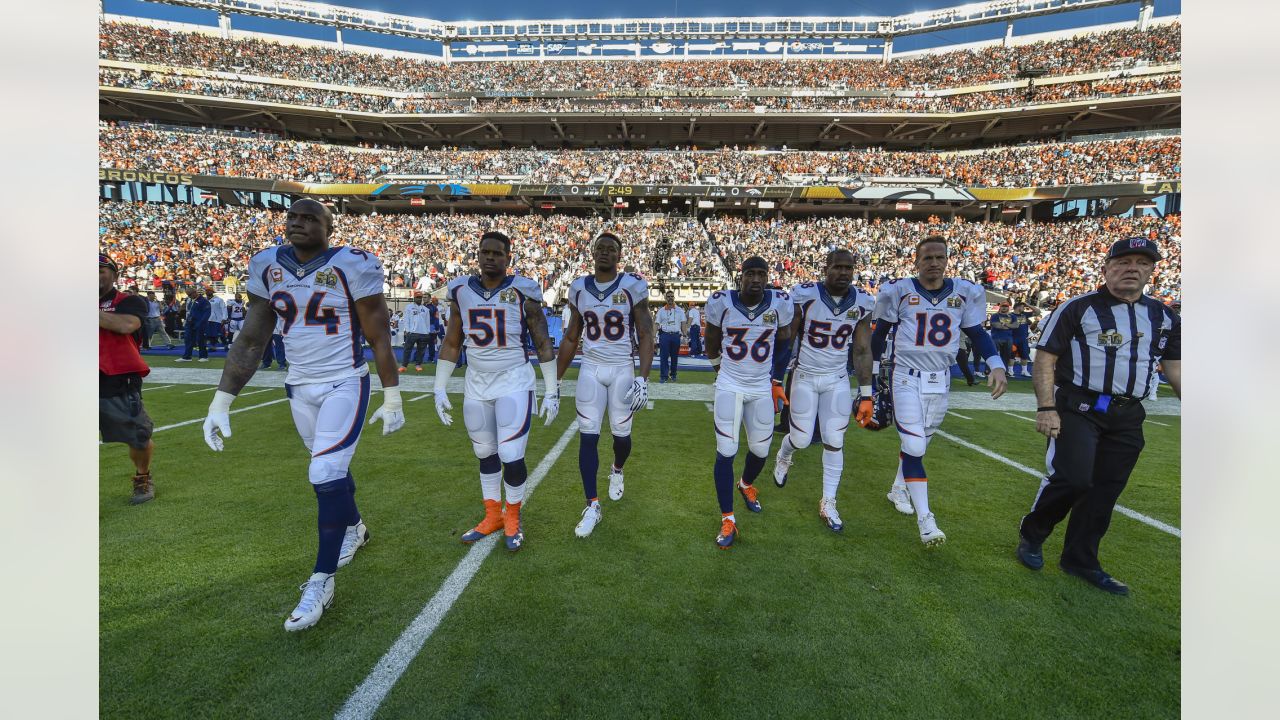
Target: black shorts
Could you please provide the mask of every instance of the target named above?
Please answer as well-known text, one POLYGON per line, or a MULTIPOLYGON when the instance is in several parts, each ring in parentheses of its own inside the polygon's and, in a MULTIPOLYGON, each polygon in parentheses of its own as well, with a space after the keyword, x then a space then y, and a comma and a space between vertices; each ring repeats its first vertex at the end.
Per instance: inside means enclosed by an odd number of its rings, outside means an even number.
POLYGON ((121 394, 100 397, 100 432, 103 442, 109 443, 116 442, 125 443, 136 449, 143 449, 147 447, 153 432, 153 422, 144 408, 140 390, 131 389, 121 394))

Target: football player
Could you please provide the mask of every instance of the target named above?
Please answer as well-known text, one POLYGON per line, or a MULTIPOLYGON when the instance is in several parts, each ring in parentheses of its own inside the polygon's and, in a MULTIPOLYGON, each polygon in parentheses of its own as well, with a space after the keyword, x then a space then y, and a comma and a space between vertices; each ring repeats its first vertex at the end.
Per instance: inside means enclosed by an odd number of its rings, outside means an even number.
POLYGON ((836 495, 843 468, 843 437, 854 409, 847 369, 850 347, 859 384, 858 422, 865 426, 872 414, 872 373, 870 316, 874 308, 874 298, 852 286, 854 258, 847 249, 835 249, 826 255, 825 282, 799 284, 790 292, 795 311, 790 333, 798 336, 799 348, 786 392, 789 402, 789 429, 775 458, 774 479, 779 488, 786 484, 795 451, 810 446, 816 426, 819 430, 823 447, 822 491, 818 515, 831 530, 838 532, 844 528, 836 506, 836 495))
POLYGON ((524 538, 521 516, 527 470, 524 456, 535 403, 535 375, 525 350, 525 337, 532 336, 546 389, 539 415, 550 425, 559 410, 558 380, 538 282, 516 274, 506 274, 511 261, 511 241, 506 234, 492 229, 480 236, 477 258, 480 274, 456 278, 448 283, 449 310, 446 334, 437 362, 434 390, 437 414, 445 425, 452 424, 447 386, 465 343, 469 366, 465 374, 463 419, 480 467, 480 480, 485 513, 480 523, 461 537, 462 542, 471 544, 502 528, 507 550, 514 552, 521 548, 524 538), (505 510, 501 503, 505 489, 505 510))
POLYGON ((744 471, 736 486, 750 511, 761 512, 757 489, 752 484, 766 463, 774 429, 774 416, 787 401, 781 382, 789 356, 794 306, 787 292, 767 289, 768 265, 762 257, 752 256, 742 262, 737 290, 713 292, 706 305, 706 355, 717 373, 713 410, 717 449, 714 471, 715 485, 722 516, 721 528, 715 542, 722 550, 731 547, 738 533, 733 507, 734 469, 740 425, 744 427, 748 445, 744 471))
POLYGON ((918 243, 915 250, 916 277, 895 280, 882 286, 873 309, 876 322, 871 348, 876 361, 883 361, 891 329, 893 338, 891 350, 892 372, 891 393, 895 423, 901 439, 900 464, 888 498, 903 514, 916 513, 921 540, 930 547, 946 541, 928 505, 927 476, 922 462, 928 443, 946 414, 950 380, 950 367, 957 353, 960 331, 966 334, 991 368, 988 382, 993 400, 1006 391, 1007 381, 1003 363, 989 334, 982 328, 986 305, 985 289, 970 281, 945 277, 948 261, 948 247, 945 238, 933 234, 918 243))
POLYGON ((231 435, 229 415, 232 402, 257 369, 278 319, 290 362, 285 387, 296 428, 311 455, 308 476, 317 498, 319 544, 313 573, 302 587, 302 599, 284 623, 285 631, 296 631, 315 625, 334 598, 334 571, 348 563, 370 536, 354 501, 355 485, 349 467, 359 439, 370 398, 370 377, 361 341, 369 339, 383 389, 383 403, 369 422, 383 421, 383 435, 396 431, 404 424, 396 362, 390 344, 389 315, 383 292, 384 269, 376 256, 353 247, 330 247, 334 219, 328 207, 312 199, 293 202, 286 216, 287 245, 272 247, 253 255, 248 270, 249 305, 243 327, 227 357, 226 364, 203 426, 205 441, 217 452, 231 435))
POLYGON ((632 449, 631 428, 634 413, 644 408, 648 397, 647 380, 653 360, 654 337, 653 321, 648 309, 648 283, 637 275, 617 271, 623 243, 614 233, 599 234, 591 246, 595 273, 575 279, 568 290, 569 321, 557 357, 557 377, 562 378, 573 360, 579 344, 583 345, 583 360, 576 385, 576 408, 580 430, 579 465, 587 504, 574 531, 578 537, 588 537, 603 517, 597 496, 598 446, 602 421, 607 406, 613 443, 613 459, 609 479, 609 497, 616 502, 622 498, 624 490, 624 464, 632 449), (632 357, 639 354, 639 375, 635 371, 632 357))
POLYGON ((227 302, 228 326, 228 343, 234 343, 235 336, 241 331, 245 315, 245 304, 240 293, 236 292, 233 300, 227 302))

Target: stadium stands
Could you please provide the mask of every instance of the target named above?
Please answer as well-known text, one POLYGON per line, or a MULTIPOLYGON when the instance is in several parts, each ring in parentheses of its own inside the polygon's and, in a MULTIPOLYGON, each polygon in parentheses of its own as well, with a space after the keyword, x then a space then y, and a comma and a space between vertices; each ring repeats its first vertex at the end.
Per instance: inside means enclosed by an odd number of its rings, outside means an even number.
POLYGON ((794 185, 824 184, 853 176, 937 176, 972 186, 1015 187, 1137 181, 1145 174, 1163 179, 1180 179, 1181 138, 1175 137, 1024 145, 969 152, 911 152, 868 149, 834 152, 791 151, 775 152, 704 151, 445 150, 393 147, 353 147, 287 140, 272 134, 169 129, 145 124, 99 122, 100 166, 202 174, 324 182, 370 182, 387 174, 432 176, 448 182, 475 182, 501 177, 530 182, 576 183, 727 184, 794 185))

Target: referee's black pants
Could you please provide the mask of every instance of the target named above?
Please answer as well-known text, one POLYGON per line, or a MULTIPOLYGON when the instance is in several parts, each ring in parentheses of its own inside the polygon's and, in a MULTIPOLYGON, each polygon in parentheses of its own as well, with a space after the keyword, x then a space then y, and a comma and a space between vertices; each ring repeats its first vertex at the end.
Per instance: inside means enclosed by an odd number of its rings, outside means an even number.
POLYGON ((1049 439, 1046 457, 1047 481, 1043 481, 1030 513, 1022 519, 1021 530, 1022 536, 1033 543, 1043 543, 1057 524, 1070 514, 1060 561, 1062 565, 1081 570, 1101 570, 1098 558, 1099 544, 1109 527, 1112 513, 1144 446, 1143 423, 1146 414, 1141 402, 1117 403, 1114 399, 1106 414, 1093 410, 1094 396, 1070 389, 1059 389, 1056 403, 1061 421, 1059 438, 1049 439))

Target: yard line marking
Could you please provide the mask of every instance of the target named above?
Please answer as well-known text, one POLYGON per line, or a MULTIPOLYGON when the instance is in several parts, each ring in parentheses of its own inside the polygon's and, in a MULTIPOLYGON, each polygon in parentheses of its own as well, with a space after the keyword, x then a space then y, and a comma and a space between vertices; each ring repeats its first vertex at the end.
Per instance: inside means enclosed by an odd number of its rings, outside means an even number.
POLYGON ((260 389, 245 393, 242 393, 238 396, 241 397, 256 394, 264 392, 268 392, 272 390, 279 389, 277 388, 270 387, 268 388, 260 389))
POLYGON ((958 413, 953 411, 948 410, 946 413, 967 420, 972 420, 973 418, 958 413))
POLYGON ((647 401, 646 403, 646 407, 649 411, 654 409, 654 402, 652 401, 647 401))
POLYGON ((714 412, 714 408, 713 404, 709 402, 705 402, 704 404, 708 412, 714 412))
MULTIPOLYGON (((940 430, 934 432, 957 444, 992 458, 1043 481, 1044 474, 981 446, 969 442, 963 439, 940 430)), ((1181 539, 1180 529, 1130 509, 1118 504, 1114 508, 1122 514, 1181 539)))
POLYGON ((431 396, 435 393, 426 393, 409 399, 409 402, 414 402, 431 396))
POLYGON ((176 385, 171 384, 169 385, 155 386, 143 388, 141 392, 145 392, 150 390, 154 390, 170 388, 176 385))
POLYGON ((1030 422, 1036 422, 1034 419, 1008 412, 1001 411, 1005 414, 1011 417, 1015 417, 1015 418, 1030 422))
MULTIPOLYGON (((472 546, 443 584, 387 652, 380 658, 367 676, 353 692, 335 716, 337 720, 363 719, 372 718, 389 692, 464 591, 496 544, 499 534, 493 533, 472 546)), ((574 420, 541 461, 526 481, 525 501, 559 458, 578 429, 578 422, 574 420)))
POLYGON ((1162 426, 1167 427, 1172 427, 1171 425, 1161 422, 1153 420, 1148 419, 1147 422, 1149 422, 1153 424, 1162 426))
POLYGON ((212 390, 216 390, 218 386, 214 385, 216 386, 212 386, 189 391, 186 391, 185 394, 191 394, 209 391, 212 390))
MULTIPOLYGON (((229 414, 236 414, 288 401, 288 398, 280 398, 278 399, 230 411, 229 414)), ((205 418, 202 417, 156 428, 152 432, 159 432, 203 422, 205 418)))

